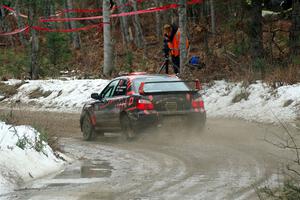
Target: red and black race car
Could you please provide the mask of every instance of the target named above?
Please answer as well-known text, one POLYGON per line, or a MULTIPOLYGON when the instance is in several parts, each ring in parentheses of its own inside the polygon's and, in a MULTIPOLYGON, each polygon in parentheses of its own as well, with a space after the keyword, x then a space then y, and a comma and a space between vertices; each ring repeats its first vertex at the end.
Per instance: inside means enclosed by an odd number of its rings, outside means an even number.
POLYGON ((197 80, 193 81, 184 81, 175 76, 163 75, 156 75, 141 73, 132 73, 132 74, 115 78, 104 88, 100 94, 94 92, 91 96, 93 101, 84 105, 80 119, 81 128, 84 140, 92 140, 97 132, 99 134, 106 132, 118 132, 122 131, 123 135, 126 139, 134 138, 138 133, 144 129, 163 126, 169 122, 181 123, 188 127, 195 127, 201 129, 204 127, 206 120, 206 112, 204 107, 204 103, 199 92, 201 83, 197 80))

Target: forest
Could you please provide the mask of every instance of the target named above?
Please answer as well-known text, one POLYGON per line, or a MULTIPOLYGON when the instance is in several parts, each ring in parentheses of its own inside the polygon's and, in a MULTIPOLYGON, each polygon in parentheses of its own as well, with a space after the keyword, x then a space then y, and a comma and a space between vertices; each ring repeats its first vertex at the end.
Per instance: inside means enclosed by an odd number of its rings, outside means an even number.
POLYGON ((182 69, 188 77, 192 76, 198 78, 203 82, 221 79, 237 81, 242 80, 249 82, 257 80, 263 80, 273 85, 293 84, 300 81, 300 0, 294 0, 247 0, 243 1, 237 0, 128 0, 103 1, 80 0, 3 0, 0 6, 0 76, 3 81, 11 78, 28 79, 36 79, 59 76, 64 72, 71 72, 82 78, 113 77, 123 73, 135 71, 146 71, 152 73, 157 73, 164 58, 163 46, 164 46, 163 28, 165 24, 175 24, 179 27, 183 35, 187 37, 189 42, 189 48, 187 52, 182 51, 184 62, 182 69), (188 64, 190 57, 199 57, 200 65, 195 68, 188 64))

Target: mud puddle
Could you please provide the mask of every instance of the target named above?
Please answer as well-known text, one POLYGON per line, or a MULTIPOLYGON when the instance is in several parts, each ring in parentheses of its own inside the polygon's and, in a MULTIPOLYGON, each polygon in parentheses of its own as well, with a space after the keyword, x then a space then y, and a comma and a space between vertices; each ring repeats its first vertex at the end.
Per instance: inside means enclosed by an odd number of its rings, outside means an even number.
POLYGON ((68 167, 61 173, 57 175, 54 179, 70 179, 89 178, 99 178, 110 177, 112 173, 113 167, 108 162, 101 160, 84 160, 79 163, 77 163, 68 167))
POLYGON ((60 173, 54 176, 36 181, 31 184, 25 186, 26 189, 57 188, 62 187, 66 187, 85 184, 96 183, 105 181, 110 178, 114 169, 109 162, 101 160, 81 160, 68 166, 60 173))

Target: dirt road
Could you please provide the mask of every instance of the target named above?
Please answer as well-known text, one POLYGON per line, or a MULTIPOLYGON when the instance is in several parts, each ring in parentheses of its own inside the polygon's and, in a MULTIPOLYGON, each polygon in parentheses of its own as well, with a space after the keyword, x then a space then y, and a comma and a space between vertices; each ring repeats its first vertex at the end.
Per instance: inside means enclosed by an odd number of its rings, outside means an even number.
POLYGON ((287 163, 289 155, 265 141, 266 139, 275 141, 275 134, 281 135, 284 131, 280 128, 272 126, 229 119, 208 119, 205 131, 193 133, 186 132, 180 127, 173 127, 167 130, 156 133, 143 133, 136 141, 128 142, 121 141, 117 135, 107 134, 105 138, 99 137, 93 142, 86 142, 82 141, 78 124, 79 114, 66 114, 35 112, 24 112, 18 114, 19 122, 32 124, 33 120, 37 126, 46 126, 48 131, 62 137, 60 142, 65 152, 75 158, 74 162, 68 165, 63 172, 30 183, 13 193, 0 198, 13 200, 22 199, 36 200, 41 199, 87 200, 102 199, 133 199, 137 200, 176 199, 257 199, 254 188, 276 181, 283 163, 287 163))

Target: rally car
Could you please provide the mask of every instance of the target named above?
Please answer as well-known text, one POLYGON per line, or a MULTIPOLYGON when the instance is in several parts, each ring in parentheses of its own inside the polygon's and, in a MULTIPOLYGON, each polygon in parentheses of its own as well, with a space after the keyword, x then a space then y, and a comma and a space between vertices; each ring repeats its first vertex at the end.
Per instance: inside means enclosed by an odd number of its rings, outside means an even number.
POLYGON ((180 123, 188 127, 195 127, 200 130, 204 127, 206 120, 206 113, 203 100, 199 91, 201 86, 199 80, 188 81, 184 81, 175 76, 163 75, 157 75, 142 73, 134 73, 123 76, 113 79, 100 93, 95 93, 91 94, 92 101, 84 105, 80 119, 80 124, 84 140, 92 140, 96 134, 104 134, 104 132, 122 132, 122 136, 127 139, 132 139, 140 132, 148 128, 161 127, 166 124, 175 123, 176 125, 180 123))

